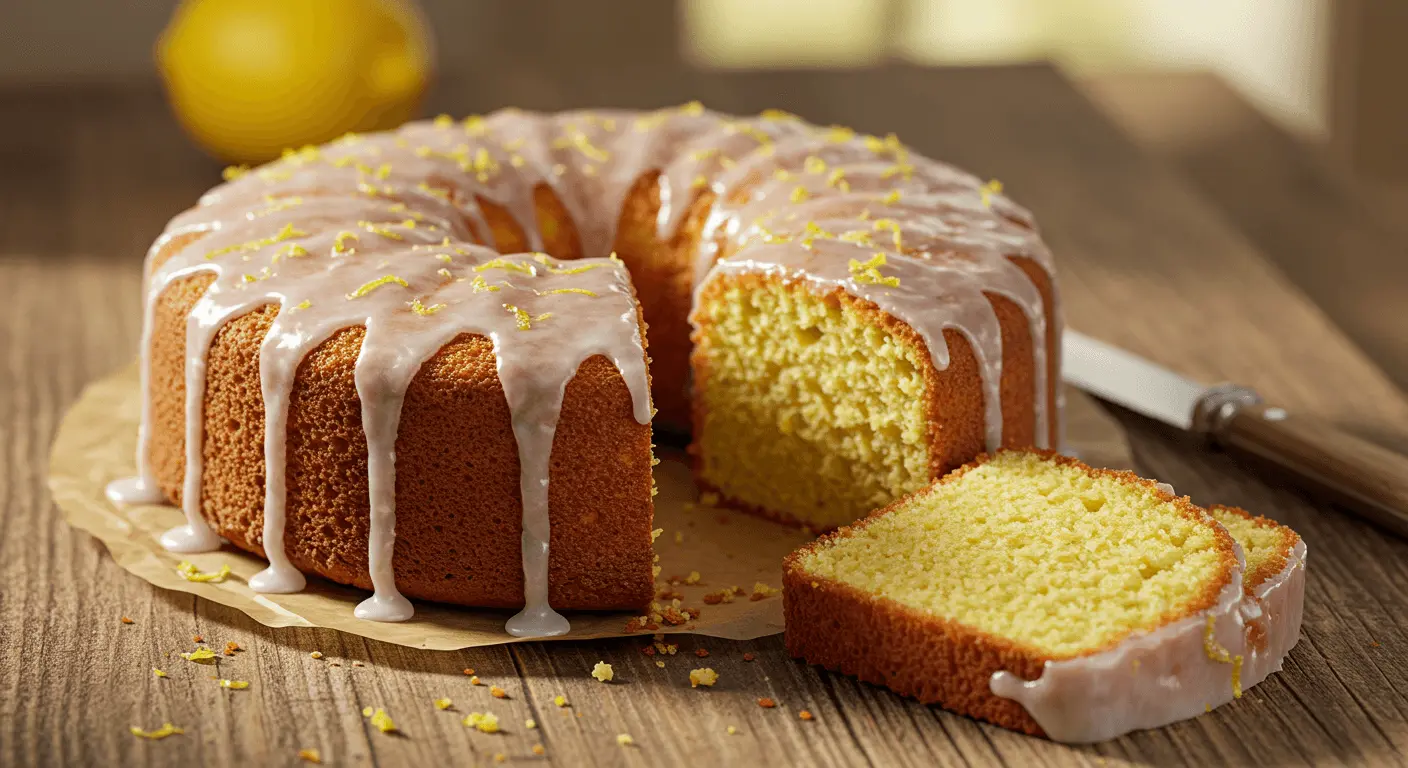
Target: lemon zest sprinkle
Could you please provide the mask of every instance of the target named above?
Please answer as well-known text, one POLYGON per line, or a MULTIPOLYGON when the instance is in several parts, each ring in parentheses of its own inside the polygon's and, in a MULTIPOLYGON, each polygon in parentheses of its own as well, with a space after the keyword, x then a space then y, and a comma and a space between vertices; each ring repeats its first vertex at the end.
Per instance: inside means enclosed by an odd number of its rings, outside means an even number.
POLYGON ((136 737, 152 740, 159 740, 174 735, 182 734, 185 732, 182 728, 175 726, 170 722, 166 722, 158 729, 151 731, 147 731, 137 726, 130 726, 130 732, 136 737))
POLYGON ((506 303, 502 306, 515 316, 517 329, 523 331, 531 330, 531 317, 529 313, 515 305, 506 303))
POLYGON ((335 236, 333 249, 335 253, 348 253, 352 250, 347 244, 348 241, 356 241, 360 239, 357 233, 349 231, 341 231, 335 236))
POLYGON ((403 287, 409 287, 407 282, 403 279, 394 275, 388 274, 363 284, 352 292, 346 295, 346 298, 350 300, 360 298, 385 285, 394 283, 403 287))
POLYGON ((473 267, 473 271, 478 272, 482 272, 491 269, 501 269, 520 273, 531 276, 536 276, 537 272, 536 268, 531 264, 525 262, 513 261, 505 258, 499 257, 480 264, 473 267))
POLYGON ((211 259, 229 253, 243 253, 252 251, 287 240, 294 238, 308 236, 307 232, 295 228, 292 223, 288 223, 277 233, 271 236, 221 248, 208 252, 204 258, 211 259))
MULTIPOLYGON (((396 225, 379 225, 373 222, 367 221, 359 221, 358 226, 367 231, 394 240, 405 240, 402 235, 391 230, 390 227, 396 225)), ((405 226, 404 221, 400 226, 405 226)))
POLYGON ((996 179, 991 179, 980 188, 981 199, 984 206, 990 208, 992 203, 992 195, 999 194, 1003 191, 1003 186, 1002 182, 996 179))
POLYGON ((200 572, 191 562, 183 561, 176 568, 178 574, 187 581, 200 583, 219 582, 223 581, 231 572, 230 568, 227 564, 222 566, 218 571, 206 573, 200 572))
POLYGON ((214 651, 208 648, 199 648, 191 652, 182 652, 180 655, 187 660, 196 663, 201 663, 212 662, 216 659, 216 655, 214 651))
POLYGON ((848 266, 851 277, 854 281, 860 284, 876 284, 891 287, 897 287, 901 284, 898 277, 881 275, 878 268, 886 264, 886 256, 884 252, 876 252, 871 259, 861 262, 855 259, 849 259, 848 266))
POLYGON ((445 308, 447 304, 441 303, 430 305, 426 305, 421 302, 419 298, 415 298, 410 303, 410 309, 417 314, 423 316, 429 316, 445 308))

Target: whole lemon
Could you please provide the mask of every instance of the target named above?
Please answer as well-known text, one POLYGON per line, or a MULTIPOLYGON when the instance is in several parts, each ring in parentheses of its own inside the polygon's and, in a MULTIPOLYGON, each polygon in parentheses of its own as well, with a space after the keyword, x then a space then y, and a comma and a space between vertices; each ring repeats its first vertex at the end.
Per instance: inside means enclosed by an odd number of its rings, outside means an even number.
POLYGON ((187 0, 179 6, 156 46, 157 63, 176 116, 195 141, 215 156, 232 163, 258 163, 277 157, 284 148, 324 142, 348 132, 391 128, 413 117, 431 74, 431 41, 424 21, 410 0, 187 0))

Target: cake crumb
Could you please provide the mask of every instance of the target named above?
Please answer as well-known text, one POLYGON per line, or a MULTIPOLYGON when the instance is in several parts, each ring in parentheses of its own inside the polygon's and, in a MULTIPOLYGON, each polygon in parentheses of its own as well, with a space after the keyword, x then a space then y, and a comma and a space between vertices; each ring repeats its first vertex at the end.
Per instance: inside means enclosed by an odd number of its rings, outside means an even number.
POLYGON ((743 655, 743 660, 746 662, 751 662, 756 659, 756 655, 751 652, 745 652, 743 655))
POLYGON ((316 764, 322 764, 320 751, 312 748, 306 748, 298 750, 297 757, 305 762, 316 764))
POLYGON ((664 528, 659 528, 657 529, 653 529, 651 533, 652 542, 658 539, 660 535, 664 533, 664 528))
POLYGON ((724 589, 708 593, 701 598, 706 605, 717 605, 721 603, 731 603, 734 599, 734 594, 732 589, 724 589))
POLYGON ((136 624, 134 620, 126 616, 122 616, 120 619, 121 623, 129 625, 136 624))
POLYGON ((452 700, 448 698, 436 698, 433 703, 437 710, 449 710, 453 705, 452 700))
POLYGON ((614 677, 614 671, 612 665, 606 663, 599 660, 591 671, 591 676, 602 683, 610 682, 614 677))
POLYGON ((470 684, 477 686, 482 685, 479 676, 471 676, 470 680, 470 684))
POLYGON ((762 708, 769 709, 776 707, 776 703, 772 698, 764 697, 757 699, 758 706, 762 708))
POLYGON ((627 733, 621 733, 616 736, 616 743, 620 746, 633 746, 635 743, 632 737, 627 733))
POLYGON ((535 755, 541 756, 545 754, 545 749, 544 745, 540 743, 535 743, 531 748, 532 753, 535 755))
POLYGON ((370 717, 370 724, 381 732, 386 733, 396 732, 398 729, 394 722, 387 712, 382 708, 376 708, 370 717))
POLYGON ((777 594, 777 590, 762 582, 756 582, 753 587, 752 593, 750 596, 750 601, 758 601, 777 594))
POLYGON ((324 654, 319 651, 315 650, 309 654, 310 658, 317 660, 324 658, 324 654))
POLYGON ((708 650, 703 648, 697 648, 695 651, 695 655, 700 658, 705 658, 710 655, 708 650))
POLYGON ((553 702, 557 707, 561 708, 570 706, 570 705, 567 699, 564 695, 559 694, 554 697, 553 702))
POLYGON ((489 712, 470 712, 462 721, 463 725, 474 728, 482 732, 491 734, 499 732, 499 722, 497 716, 489 712))
POLYGON ((507 755, 502 752, 498 752, 493 755, 493 761, 496 763, 503 763, 507 761, 507 755))
POLYGON ((472 676, 475 674, 475 670, 472 668, 466 668, 462 671, 465 676, 472 676))
POLYGON ((711 668, 706 668, 693 669, 689 674, 690 683, 692 688, 696 688, 702 685, 707 687, 711 687, 717 682, 719 675, 711 668))
POLYGON ((810 721, 814 719, 814 717, 810 711, 806 710, 801 710, 799 713, 799 719, 806 721, 810 721))
POLYGON ((230 641, 225 644, 224 653, 227 656, 234 656, 236 652, 239 652, 244 650, 236 641, 230 641))
POLYGON ((642 648, 642 653, 647 656, 654 656, 657 651, 653 645, 649 645, 642 648))
POLYGON ((508 697, 506 691, 502 688, 498 686, 491 686, 490 694, 495 698, 504 699, 508 697))
POLYGON ((525 720, 525 728, 531 730, 537 728, 537 723, 533 718, 529 718, 525 720))
POLYGON ((653 644, 656 651, 657 652, 662 655, 675 655, 678 650, 678 644, 667 643, 658 640, 653 644))
POLYGON ((196 634, 192 636, 192 642, 199 644, 205 643, 205 641, 202 634, 196 634))
POLYGON ((691 571, 684 580, 685 585, 696 585, 701 583, 702 577, 699 571, 691 571))

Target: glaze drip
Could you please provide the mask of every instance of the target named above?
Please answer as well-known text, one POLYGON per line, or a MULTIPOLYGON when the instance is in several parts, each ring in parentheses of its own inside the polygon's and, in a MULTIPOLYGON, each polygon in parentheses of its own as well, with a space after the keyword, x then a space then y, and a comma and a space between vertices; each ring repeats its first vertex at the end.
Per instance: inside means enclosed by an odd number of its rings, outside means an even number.
POLYGON ((109 497, 124 503, 151 502, 162 497, 148 463, 151 419, 150 349, 154 309, 164 290, 183 278, 209 273, 214 279, 188 318, 186 339, 185 468, 181 497, 187 523, 162 538, 179 552, 213 548, 221 541, 201 503, 205 356, 226 321, 271 304, 278 309, 259 352, 260 389, 265 407, 263 545, 270 566, 250 580, 258 592, 297 592, 306 579, 286 554, 288 405, 300 362, 343 328, 366 328, 354 373, 369 461, 368 567, 375 594, 358 607, 358 616, 378 620, 409 619, 413 609, 396 588, 393 565, 396 515, 395 446, 405 392, 423 363, 462 333, 491 339, 519 453, 525 607, 507 626, 514 635, 559 635, 569 627, 548 603, 548 480, 551 452, 566 385, 583 361, 600 354, 613 362, 630 390, 637 422, 652 418, 638 305, 625 267, 613 257, 560 261, 545 254, 535 194, 545 188, 561 201, 586 256, 610 254, 623 203, 639 179, 656 173, 661 197, 656 226, 661 238, 673 235, 700 194, 714 195, 692 274, 696 288, 713 275, 742 271, 779 272, 824 292, 839 288, 868 299, 907 323, 926 340, 936 367, 948 365, 943 329, 965 333, 981 362, 989 449, 1001 444, 1001 338, 987 293, 1017 302, 1030 320, 1036 364, 1039 442, 1047 442, 1045 339, 1060 329, 1048 328, 1041 296, 1010 259, 1028 258, 1050 272, 1051 261, 1027 213, 975 177, 911 153, 896 140, 813 126, 785 112, 738 119, 691 104, 655 112, 577 111, 547 115, 510 109, 457 122, 445 117, 295 151, 206 192, 198 206, 174 218, 148 254, 141 364, 143 399, 136 478, 112 484, 109 497), (521 228, 530 253, 498 254, 486 203, 507 212, 521 228))

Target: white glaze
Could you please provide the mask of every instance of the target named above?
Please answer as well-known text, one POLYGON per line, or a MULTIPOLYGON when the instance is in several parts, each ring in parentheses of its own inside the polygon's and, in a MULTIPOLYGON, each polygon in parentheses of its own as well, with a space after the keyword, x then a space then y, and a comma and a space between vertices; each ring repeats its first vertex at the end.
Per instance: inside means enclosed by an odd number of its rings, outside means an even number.
POLYGON ((1009 672, 999 671, 990 678, 991 693, 1019 702, 1052 740, 1076 743, 1103 741, 1137 730, 1158 727, 1195 716, 1230 701, 1277 669, 1299 636, 1304 590, 1305 546, 1298 540, 1283 571, 1247 594, 1242 583, 1245 560, 1241 547, 1236 547, 1238 567, 1232 581, 1223 588, 1213 609, 1126 639, 1110 650, 1071 659, 1047 662, 1039 679, 1028 682, 1009 672), (1250 621, 1262 622, 1267 643, 1259 648, 1248 642, 1250 621), (1216 648, 1211 653, 1207 644, 1210 620, 1216 648), (1241 664, 1234 686, 1234 664, 1241 664))
POLYGON ((1250 632, 1246 660, 1243 671, 1243 688, 1250 688, 1281 669, 1286 656, 1299 640, 1303 614, 1307 550, 1303 541, 1298 538, 1282 571, 1252 588, 1251 593, 1243 602, 1243 613, 1248 626, 1258 625, 1261 631, 1261 642, 1256 642, 1250 632))
POLYGON ((911 154, 896 142, 814 127, 788 114, 736 119, 692 105, 651 113, 614 111, 538 114, 509 109, 462 123, 441 120, 407 124, 395 132, 350 137, 311 151, 301 151, 207 192, 198 206, 176 217, 149 253, 141 368, 143 400, 138 452, 139 479, 113 485, 110 495, 121 502, 157 498, 150 468, 150 333, 157 300, 175 280, 211 273, 215 280, 188 317, 186 344, 185 462, 182 495, 187 524, 164 535, 163 543, 182 552, 213 548, 221 543, 201 505, 205 356, 223 323, 270 303, 281 309, 260 347, 260 387, 265 406, 265 491, 262 541, 270 566, 250 580, 258 592, 297 592, 306 580, 284 551, 287 511, 286 443, 289 401, 298 365, 308 353, 344 327, 367 328, 354 373, 368 445, 370 517, 368 563, 375 594, 356 609, 363 618, 401 621, 413 611, 394 583, 395 444, 404 392, 424 361, 462 332, 491 338, 518 442, 523 519, 524 611, 509 621, 509 632, 525 636, 561 634, 568 626, 548 605, 548 465, 564 388, 582 361, 599 353, 612 360, 630 388, 638 422, 651 419, 642 339, 629 278, 620 263, 594 260, 600 267, 573 274, 556 260, 524 254, 510 260, 531 273, 484 267, 498 255, 470 242, 492 236, 480 201, 500 206, 519 223, 532 250, 543 248, 532 190, 549 186, 571 217, 585 255, 608 254, 622 205, 635 182, 653 169, 660 174, 659 235, 670 236, 703 189, 716 194, 695 277, 708 275, 722 237, 743 237, 722 269, 800 270, 817 289, 842 288, 875 303, 911 325, 927 342, 936 365, 948 364, 942 330, 955 327, 969 338, 982 365, 989 448, 1001 443, 1001 335, 984 291, 1007 296, 1029 316, 1036 355, 1038 442, 1047 444, 1044 348, 1048 330, 1040 296, 1007 257, 1027 256, 1049 271, 1050 259, 1027 213, 962 171, 911 154), (923 248, 891 251, 887 273, 904 277, 901 291, 856 281, 845 266, 857 247, 836 241, 802 251, 752 243, 740 233, 768 201, 788 198, 768 175, 780 168, 794 172, 814 202, 793 211, 826 218, 859 201, 903 222, 902 235, 923 248), (813 171, 814 158, 843 169, 854 186, 844 190, 813 171), (406 284, 388 283, 352 300, 357 288, 390 274, 406 284), (440 309, 428 317, 408 310, 411 298, 440 309), (733 200, 742 184, 759 181, 744 202, 733 200), (358 235, 349 253, 339 249, 345 230, 358 235), (522 310, 531 327, 522 331, 508 304, 522 310), (905 200, 878 202, 898 188, 905 200), (288 255, 293 246, 311 255, 288 255))

